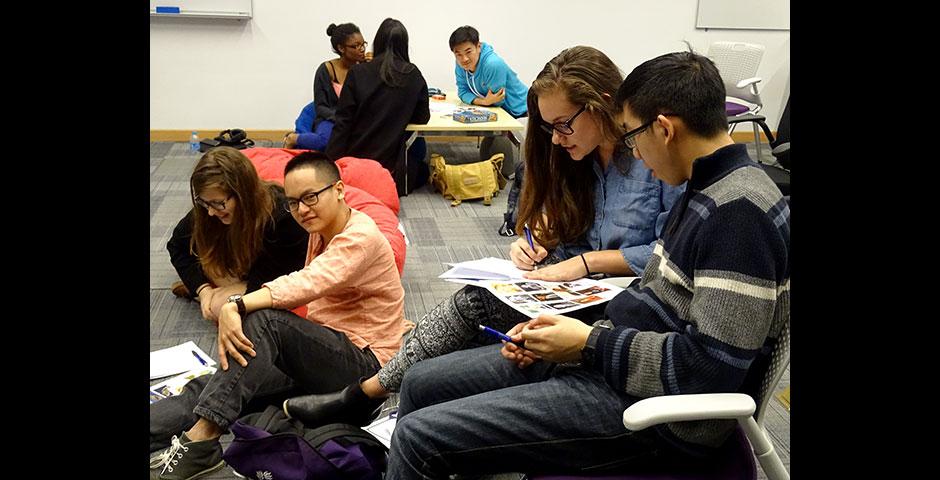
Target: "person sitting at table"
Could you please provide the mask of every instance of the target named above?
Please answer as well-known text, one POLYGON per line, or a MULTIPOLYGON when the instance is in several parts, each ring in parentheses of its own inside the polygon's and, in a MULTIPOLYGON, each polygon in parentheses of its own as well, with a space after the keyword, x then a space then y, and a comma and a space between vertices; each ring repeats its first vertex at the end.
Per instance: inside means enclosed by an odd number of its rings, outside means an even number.
POLYGON ((372 59, 372 53, 365 50, 369 43, 364 41, 359 28, 354 23, 345 23, 338 25, 330 23, 326 31, 333 50, 340 57, 323 62, 315 72, 314 81, 314 95, 315 117, 307 128, 290 133, 285 137, 284 147, 323 151, 327 146, 334 125, 335 109, 349 70, 352 66, 372 59))
POLYGON ((393 175, 400 196, 406 194, 404 174, 408 175, 408 191, 426 184, 429 174, 425 159, 426 147, 423 141, 415 143, 409 151, 409 172, 404 171, 404 146, 407 135, 406 126, 412 123, 423 124, 428 122, 430 115, 427 83, 418 67, 410 62, 408 33, 404 25, 398 20, 387 18, 380 25, 373 42, 374 58, 372 62, 357 64, 350 69, 336 109, 334 130, 326 151, 333 160, 346 156, 372 159, 377 161, 393 175))
MULTIPOLYGON (((516 73, 495 51, 492 45, 480 41, 479 33, 473 26, 461 26, 452 33, 449 39, 449 46, 456 59, 455 74, 458 96, 462 102, 473 105, 501 107, 513 117, 525 123, 527 114, 527 99, 528 87, 520 81, 516 73)), ((511 174, 521 175, 521 167, 524 163, 521 158, 515 159, 516 167, 508 162, 512 159, 511 150, 505 152, 503 144, 497 144, 494 150, 494 143, 498 137, 489 136, 482 139, 479 150, 481 159, 485 159, 501 150, 506 156, 502 171, 507 177, 511 174)), ((512 133, 520 143, 520 158, 524 152, 526 130, 522 129, 512 133)))

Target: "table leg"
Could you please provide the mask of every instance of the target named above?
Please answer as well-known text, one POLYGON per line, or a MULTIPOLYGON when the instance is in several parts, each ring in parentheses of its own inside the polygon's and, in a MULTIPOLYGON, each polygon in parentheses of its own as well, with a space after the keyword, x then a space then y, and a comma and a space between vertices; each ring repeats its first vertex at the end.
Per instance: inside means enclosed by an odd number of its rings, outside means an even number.
POLYGON ((404 178, 404 196, 408 196, 408 160, 410 147, 416 139, 419 133, 415 131, 411 133, 411 134, 405 143, 404 156, 404 170, 403 174, 404 178))

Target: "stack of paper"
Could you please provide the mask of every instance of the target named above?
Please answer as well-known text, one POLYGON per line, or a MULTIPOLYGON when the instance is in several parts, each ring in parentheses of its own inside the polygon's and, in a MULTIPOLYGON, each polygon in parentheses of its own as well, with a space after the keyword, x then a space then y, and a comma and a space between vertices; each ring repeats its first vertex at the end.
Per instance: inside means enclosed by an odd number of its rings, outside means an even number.
POLYGON ((450 264, 452 268, 440 275, 439 278, 459 283, 466 283, 475 285, 479 285, 478 281, 483 280, 499 280, 522 279, 525 271, 519 269, 509 260, 488 257, 482 259, 458 263, 459 264, 450 264))
POLYGON ((567 282, 553 282, 523 278, 525 271, 517 268, 511 261, 491 257, 456 264, 438 277, 448 281, 473 285, 486 289, 499 299, 516 310, 532 318, 544 313, 562 314, 608 301, 622 291, 620 287, 587 278, 583 278, 567 282))
POLYGON ((150 353, 150 376, 151 380, 216 365, 216 362, 192 341, 180 345, 156 351, 150 353))

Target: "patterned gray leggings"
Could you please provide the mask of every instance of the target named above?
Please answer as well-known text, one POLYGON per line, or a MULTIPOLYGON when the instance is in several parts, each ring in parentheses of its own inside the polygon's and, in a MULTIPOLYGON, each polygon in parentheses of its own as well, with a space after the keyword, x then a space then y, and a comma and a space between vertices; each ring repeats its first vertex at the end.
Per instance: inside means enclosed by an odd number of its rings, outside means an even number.
MULTIPOLYGON (((484 325, 503 332, 530 318, 508 306, 484 288, 467 285, 437 305, 418 321, 415 327, 403 336, 400 350, 378 372, 378 379, 383 388, 390 392, 399 392, 405 371, 417 362, 459 350, 497 343, 497 339, 479 332, 478 325, 484 325)), ((606 304, 600 304, 565 314, 590 324, 604 316, 606 304)), ((552 252, 540 265, 554 264, 564 260, 552 252)))
POLYGON ((477 326, 482 324, 503 332, 507 331, 517 324, 529 318, 505 304, 483 288, 468 285, 462 288, 436 306, 417 322, 415 328, 405 334, 402 339, 402 346, 395 356, 378 372, 378 379, 383 388, 391 392, 398 392, 405 372, 412 365, 422 360, 435 357, 473 346, 495 343, 496 339, 480 334, 477 326))

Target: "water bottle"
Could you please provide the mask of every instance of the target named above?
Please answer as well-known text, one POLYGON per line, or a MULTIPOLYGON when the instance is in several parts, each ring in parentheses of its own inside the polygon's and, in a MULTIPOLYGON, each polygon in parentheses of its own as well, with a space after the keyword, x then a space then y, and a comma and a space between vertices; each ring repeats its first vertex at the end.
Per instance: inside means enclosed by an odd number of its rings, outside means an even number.
POLYGON ((190 140, 190 145, 189 143, 191 153, 199 153, 200 143, 197 132, 193 130, 190 140))

